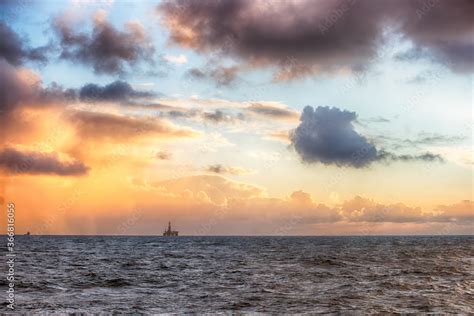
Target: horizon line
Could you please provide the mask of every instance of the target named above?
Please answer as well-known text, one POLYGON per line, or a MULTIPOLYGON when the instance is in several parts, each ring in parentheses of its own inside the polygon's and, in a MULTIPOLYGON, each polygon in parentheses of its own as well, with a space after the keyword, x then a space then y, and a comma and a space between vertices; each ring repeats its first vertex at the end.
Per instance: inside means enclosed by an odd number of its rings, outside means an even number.
MULTIPOLYGON (((27 235, 24 233, 19 234, 15 234, 14 237, 23 236, 34 237, 38 236, 51 237, 153 237, 168 238, 172 237, 176 238, 185 237, 427 237, 456 236, 461 236, 474 237, 474 233, 472 234, 395 234, 353 235, 183 235, 175 236, 151 235, 131 235, 115 234, 117 235, 109 234, 33 234, 27 235)), ((9 236, 6 234, 0 234, 0 236, 9 236)))

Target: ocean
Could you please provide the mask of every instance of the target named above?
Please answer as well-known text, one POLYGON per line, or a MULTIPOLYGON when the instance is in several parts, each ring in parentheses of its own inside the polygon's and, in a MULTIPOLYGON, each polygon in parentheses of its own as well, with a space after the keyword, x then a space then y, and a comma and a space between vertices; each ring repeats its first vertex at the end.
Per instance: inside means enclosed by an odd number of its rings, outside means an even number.
MULTIPOLYGON (((235 312, 290 313, 465 313, 474 313, 474 236, 364 237, 153 237, 73 236, 17 236, 15 247, 15 312, 30 313, 70 313, 74 312, 97 313, 229 313, 235 312)), ((4 276, 0 281, 4 294, 8 285, 4 276)), ((6 276, 8 267, 4 260, 0 271, 6 276)), ((5 299, 0 312, 9 312, 5 299)))

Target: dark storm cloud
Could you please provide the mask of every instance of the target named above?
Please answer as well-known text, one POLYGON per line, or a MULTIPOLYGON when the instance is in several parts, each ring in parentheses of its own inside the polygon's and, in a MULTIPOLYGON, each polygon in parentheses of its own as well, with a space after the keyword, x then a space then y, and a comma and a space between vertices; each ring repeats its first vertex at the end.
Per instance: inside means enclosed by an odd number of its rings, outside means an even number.
POLYGON ((443 157, 431 153, 427 153, 416 155, 400 154, 396 154, 382 150, 378 150, 376 146, 355 130, 353 124, 357 120, 356 112, 343 111, 335 107, 320 107, 314 108, 310 106, 306 106, 303 111, 300 119, 301 123, 295 130, 290 133, 290 138, 292 145, 303 161, 309 163, 314 163, 318 162, 329 165, 346 166, 358 168, 365 167, 376 161, 400 161, 404 162, 419 161, 429 162, 438 161, 443 162, 443 157))
POLYGON ((282 73, 275 74, 275 78, 287 79, 311 72, 313 65, 323 71, 330 71, 334 67, 345 66, 351 68, 357 68, 375 54, 377 43, 381 35, 378 30, 381 19, 378 15, 371 14, 379 5, 375 4, 373 9, 362 2, 352 6, 352 1, 335 1, 320 7, 312 1, 279 1, 275 3, 261 1, 241 0, 217 1, 207 1, 169 1, 160 5, 158 10, 163 14, 165 23, 170 28, 172 41, 183 46, 192 48, 203 53, 209 52, 241 58, 256 66, 277 66, 282 73), (348 5, 345 17, 332 27, 322 28, 332 9, 348 5), (363 13, 367 14, 362 23, 359 18, 363 13))
POLYGON ((300 117, 301 122, 299 126, 291 133, 290 138, 293 146, 303 161, 308 163, 319 162, 326 164, 334 164, 338 166, 350 166, 358 168, 366 166, 377 159, 377 151, 374 145, 355 131, 352 122, 356 120, 356 112, 342 111, 338 108, 320 107, 314 108, 306 105, 300 117))
POLYGON ((116 81, 104 86, 99 86, 99 85, 90 83, 82 87, 79 92, 79 99, 86 101, 123 101, 136 98, 142 98, 151 97, 155 95, 150 92, 142 91, 138 91, 132 88, 132 86, 126 82, 122 81, 116 81))
POLYGON ((49 154, 33 152, 21 152, 12 148, 6 148, 0 151, 0 169, 8 173, 19 174, 45 174, 65 176, 77 176, 86 174, 88 172, 89 168, 80 161, 61 161, 56 153, 47 153, 49 154))
POLYGON ((474 2, 469 0, 443 0, 433 1, 389 0, 385 1, 359 0, 316 1, 312 0, 269 2, 271 1, 237 0, 219 1, 209 0, 195 1, 180 0, 176 1, 166 1, 158 6, 158 10, 170 32, 170 40, 182 46, 191 48, 204 54, 210 53, 214 56, 235 57, 244 61, 253 66, 274 66, 277 70, 274 76, 276 80, 287 80, 320 72, 329 72, 343 68, 355 71, 366 69, 377 54, 387 30, 391 30, 400 34, 415 45, 412 57, 429 56, 435 60, 446 64, 455 71, 472 71, 473 31, 472 19, 474 2))
POLYGON ((53 24, 54 31, 58 34, 61 53, 60 57, 75 62, 80 62, 84 64, 91 65, 96 73, 119 74, 126 72, 127 67, 135 65, 141 61, 153 62, 154 47, 140 24, 128 22, 124 31, 117 30, 114 26, 107 22, 104 17, 96 16, 93 23, 93 28, 90 34, 78 31, 61 17, 56 18, 53 24))
POLYGON ((474 1, 468 0, 437 0, 415 1, 406 0, 399 4, 398 11, 401 17, 400 32, 413 42, 414 47, 401 57, 407 59, 416 59, 426 57, 438 62, 446 64, 453 70, 459 72, 472 72, 474 69, 474 43, 473 39, 474 33, 474 26, 472 18, 474 14, 474 1))
POLYGON ((11 64, 14 65, 18 65, 22 64, 26 60, 42 62, 47 62, 47 54, 51 48, 49 46, 45 46, 41 47, 33 48, 28 47, 24 42, 8 25, 1 21, 0 22, 0 58, 3 58, 11 64))

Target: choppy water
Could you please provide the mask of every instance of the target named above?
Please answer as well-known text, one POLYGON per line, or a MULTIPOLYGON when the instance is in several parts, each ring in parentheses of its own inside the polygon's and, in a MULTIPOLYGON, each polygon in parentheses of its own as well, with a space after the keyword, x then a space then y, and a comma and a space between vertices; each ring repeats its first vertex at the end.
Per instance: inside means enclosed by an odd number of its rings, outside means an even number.
MULTIPOLYGON (((243 237, 74 237, 18 236, 17 240, 16 285, 16 312, 114 312, 121 313, 140 312, 144 313, 189 312, 341 312, 345 313, 408 312, 436 312, 474 313, 473 265, 474 261, 474 237, 243 237)), ((6 287, 6 278, 0 278, 3 294, 6 287)), ((1 272, 5 274, 6 265, 2 263, 1 272)), ((4 302, 0 311, 8 311, 4 302)))

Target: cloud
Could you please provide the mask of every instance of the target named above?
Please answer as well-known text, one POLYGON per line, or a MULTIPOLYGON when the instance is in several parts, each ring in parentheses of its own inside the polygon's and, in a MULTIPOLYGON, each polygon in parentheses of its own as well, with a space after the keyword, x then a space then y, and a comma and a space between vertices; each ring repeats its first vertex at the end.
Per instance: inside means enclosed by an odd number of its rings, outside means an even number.
POLYGON ((335 206, 330 206, 319 203, 307 192, 300 190, 292 192, 288 197, 278 198, 268 197, 262 189, 251 185, 235 182, 219 176, 204 176, 200 175, 159 182, 154 184, 155 188, 171 197, 182 201, 187 200, 186 207, 190 207, 188 203, 196 202, 200 203, 204 201, 202 197, 208 197, 207 203, 218 205, 225 207, 228 219, 235 216, 241 219, 258 220, 262 218, 267 225, 285 226, 285 221, 292 221, 295 229, 302 225, 322 223, 335 223, 339 222, 350 223, 412 223, 416 224, 429 223, 441 223, 456 222, 460 224, 472 222, 474 218, 474 202, 469 200, 446 206, 438 206, 432 211, 424 210, 420 207, 407 205, 401 202, 389 203, 381 203, 358 195, 335 206), (260 217, 254 216, 260 212, 260 217))
POLYGON ((229 104, 223 103, 218 105, 226 108, 218 108, 211 110, 203 110, 201 107, 214 108, 214 100, 190 100, 188 104, 180 104, 180 106, 188 106, 194 103, 201 106, 198 108, 178 108, 176 107, 165 113, 162 113, 162 116, 180 119, 198 119, 206 122, 217 123, 227 122, 228 123, 235 123, 245 121, 252 119, 259 119, 268 122, 272 120, 293 122, 297 120, 299 116, 298 112, 279 102, 265 101, 234 103, 229 102, 229 104))
POLYGON ((244 218, 248 224, 254 226, 254 230, 259 233, 273 235, 284 235, 293 234, 319 223, 335 223, 343 220, 337 207, 331 207, 313 202, 306 192, 301 191, 297 191, 285 198, 279 198, 257 197, 249 199, 230 199, 228 206, 230 214, 237 213, 236 220, 242 221, 244 218), (261 214, 258 216, 254 215, 261 214))
POLYGON ((260 196, 265 192, 262 188, 252 185, 229 180, 221 176, 209 175, 199 175, 197 176, 192 176, 162 181, 154 184, 157 187, 164 187, 169 192, 180 195, 184 194, 186 197, 194 199, 204 195, 208 197, 210 202, 219 205, 226 204, 231 199, 246 199, 260 196))
POLYGON ((234 1, 202 1, 198 2, 178 1, 167 1, 158 6, 158 10, 171 34, 170 40, 175 43, 205 53, 211 52, 217 55, 236 57, 256 66, 274 66, 278 69, 274 77, 281 80, 320 71, 329 71, 335 67, 344 67, 355 68, 375 54, 376 45, 381 34, 377 31, 381 18, 367 13, 363 24, 358 17, 370 8, 365 4, 353 5, 351 13, 341 19, 339 27, 334 27, 323 32, 321 26, 332 11, 347 1, 339 1, 326 4, 319 2, 315 5, 314 1, 300 1, 294 2, 284 1, 273 4, 246 0, 234 1))
POLYGON ((443 146, 437 146, 436 149, 445 159, 464 167, 471 168, 474 166, 474 157, 472 153, 472 145, 470 142, 466 142, 464 145, 460 145, 454 146, 451 144, 443 146))
POLYGON ((200 111, 196 109, 173 109, 173 110, 160 114, 163 116, 172 118, 177 119, 182 119, 186 118, 186 119, 198 117, 200 115, 200 111))
POLYGON ((224 112, 220 110, 216 110, 215 112, 207 112, 203 113, 203 117, 206 119, 216 122, 220 122, 226 120, 227 118, 224 112))
POLYGON ((62 104, 66 101, 70 101, 76 99, 76 91, 73 89, 65 89, 53 82, 49 87, 43 87, 40 76, 36 73, 29 69, 13 66, 5 60, 0 58, 0 88, 0 111, 4 114, 8 114, 21 107, 29 107, 44 108, 56 104, 62 104))
POLYGON ((6 61, 4 59, 0 59, 0 79, 1 83, 0 88, 0 110, 3 112, 9 112, 24 101, 30 99, 34 93, 32 86, 27 77, 25 72, 22 72, 18 70, 6 61))
POLYGON ((359 71, 368 67, 380 52, 380 48, 386 39, 387 30, 397 34, 412 43, 418 55, 429 56, 434 60, 447 65, 454 71, 467 72, 473 70, 472 16, 473 4, 470 0, 440 1, 433 1, 434 5, 408 0, 389 0, 382 3, 365 0, 358 1, 342 0, 328 2, 311 0, 270 2, 245 0, 215 1, 210 0, 196 1, 165 1, 158 6, 158 12, 170 33, 170 41, 183 47, 191 48, 202 54, 211 54, 211 58, 222 57, 230 57, 239 60, 252 67, 271 67, 275 69, 274 80, 289 80, 323 72, 336 72, 342 70, 359 71))
POLYGON ((129 106, 131 108, 140 108, 146 110, 150 110, 169 111, 177 111, 181 110, 181 108, 164 104, 163 104, 156 102, 145 102, 141 100, 133 101, 135 100, 126 100, 128 101, 122 103, 121 105, 125 106, 129 106))
POLYGON ((314 108, 310 106, 306 106, 303 110, 300 120, 301 122, 297 128, 290 133, 291 144, 304 162, 311 163, 320 162, 327 165, 345 166, 358 168, 365 167, 376 161, 423 161, 427 162, 438 161, 444 161, 442 157, 438 155, 430 153, 425 153, 416 155, 400 154, 396 154, 388 152, 382 149, 378 150, 375 145, 362 135, 355 130, 352 123, 356 121, 357 117, 356 113, 338 109, 335 107, 320 107, 314 108))
POLYGON ((444 158, 437 154, 427 153, 426 153, 418 155, 409 155, 405 154, 401 155, 397 155, 381 150, 378 154, 378 160, 399 161, 409 162, 412 161, 419 161, 432 162, 436 161, 440 162, 444 162, 444 158))
POLYGON ((312 198, 310 194, 301 190, 297 191, 295 191, 290 195, 290 199, 295 202, 301 204, 309 204, 313 203, 312 198))
POLYGON ((280 141, 287 143, 290 142, 290 134, 288 130, 282 130, 278 131, 275 131, 268 134, 265 138, 268 139, 280 141))
POLYGON ((169 152, 163 151, 159 151, 155 153, 155 158, 159 160, 170 160, 172 158, 172 154, 169 152))
POLYGON ((202 114, 202 118, 206 121, 210 121, 215 123, 228 122, 233 123, 239 121, 241 121, 245 119, 245 115, 242 113, 234 114, 236 115, 229 114, 223 111, 224 110, 217 109, 217 110, 209 112, 203 112, 202 114))
POLYGON ((241 121, 245 119, 245 115, 242 113, 229 113, 226 111, 219 109, 208 111, 203 111, 202 109, 194 108, 189 109, 183 108, 175 108, 167 112, 163 111, 160 116, 176 119, 188 119, 205 122, 206 123, 235 123, 241 121))
POLYGON ((379 223, 386 222, 402 223, 441 222, 470 222, 474 221, 474 201, 466 200, 448 206, 442 205, 436 207, 434 211, 424 213, 420 207, 411 207, 399 202, 391 204, 384 204, 375 202, 372 200, 358 196, 352 199, 344 202, 341 206, 341 213, 347 221, 354 222, 375 222, 379 223))
MULTIPOLYGON (((137 119, 90 112, 76 112, 70 113, 70 105, 74 105, 76 101, 93 102, 119 101, 123 104, 138 107, 133 102, 153 96, 151 92, 134 90, 127 82, 117 81, 104 86, 93 84, 88 84, 78 90, 74 89, 66 89, 54 83, 44 88, 40 77, 34 72, 28 69, 13 66, 3 59, 0 59, 0 125, 5 129, 0 138, 1 143, 9 136, 13 137, 21 132, 28 132, 36 122, 30 120, 27 124, 22 118, 26 109, 49 109, 58 108, 60 112, 64 110, 68 113, 70 120, 79 128, 78 132, 82 135, 92 135, 96 131, 95 135, 103 137, 116 138, 124 138, 128 132, 130 137, 142 134, 150 134, 154 133, 174 137, 190 137, 198 133, 189 129, 179 128, 162 120, 137 119), (24 129, 18 130, 19 125, 24 129)), ((148 107, 157 108, 153 104, 148 107)), ((161 105, 160 109, 167 108, 161 105)))
POLYGON ((439 212, 436 217, 437 220, 442 221, 467 221, 474 222, 474 201, 468 200, 464 200, 454 204, 448 205, 441 205, 436 208, 436 211, 439 212))
MULTIPOLYGON (((0 80, 2 83, 0 86, 0 110, 4 115, 12 112, 21 107, 39 108, 43 108, 55 105, 65 107, 70 103, 78 101, 91 102, 120 101, 124 104, 132 106, 139 106, 134 102, 155 96, 157 94, 147 91, 138 91, 132 88, 127 82, 121 81, 116 81, 103 86, 91 83, 85 85, 79 89, 66 89, 54 82, 46 87, 43 86, 40 76, 29 69, 13 66, 5 60, 0 58, 0 80)), ((168 107, 164 105, 149 104, 147 108, 152 108, 167 109, 168 107)), ((142 103, 139 105, 145 107, 142 103)))
POLYGON ((65 17, 59 16, 54 20, 53 27, 59 39, 60 51, 61 51, 60 58, 75 62, 79 62, 87 65, 91 65, 96 73, 101 74, 121 74, 126 72, 127 68, 134 67, 140 62, 144 61, 152 64, 155 48, 145 32, 142 25, 137 22, 128 22, 125 26, 125 30, 121 31, 117 29, 107 21, 103 12, 99 11, 95 16, 93 20, 93 27, 91 33, 81 32, 77 31, 75 26, 69 24, 65 17))
POLYGON ((187 58, 185 55, 181 54, 177 56, 173 55, 164 55, 163 57, 167 62, 180 65, 185 64, 188 62, 187 58))
MULTIPOLYGON (((212 98, 208 99, 195 96, 187 98, 164 98, 160 101, 166 105, 184 108, 187 108, 194 105, 211 109, 217 109, 215 108, 224 109, 241 109, 247 107, 252 104, 249 102, 245 102, 233 101, 224 99, 212 98)), ((262 100, 263 101, 256 101, 259 103, 269 103, 277 105, 284 106, 283 104, 275 102, 262 100)))
POLYGON ((144 91, 138 91, 132 88, 132 86, 126 82, 122 81, 115 81, 111 83, 104 86, 100 86, 96 84, 90 83, 85 85, 80 89, 79 94, 80 99, 84 101, 121 101, 138 98, 145 98, 154 96, 154 94, 150 92, 144 91))
POLYGON ((213 164, 215 165, 211 165, 204 169, 208 172, 219 174, 223 174, 242 175, 254 173, 254 170, 236 166, 224 166, 220 164, 213 164))
MULTIPOLYGON (((417 136, 412 138, 407 138, 405 139, 392 136, 382 135, 376 136, 376 139, 385 145, 393 150, 407 149, 411 150, 415 148, 435 147, 437 151, 447 157, 446 153, 444 148, 451 148, 451 151, 453 151, 454 146, 459 146, 459 144, 466 140, 465 136, 448 135, 433 133, 421 133, 417 136)), ((429 158, 430 155, 426 155, 425 158, 429 158)), ((383 158, 383 152, 380 158, 383 158)), ((438 155, 430 154, 433 156, 437 156, 438 155)))
MULTIPOLYGON (((406 83, 411 84, 422 84, 428 81, 428 79, 425 75, 421 74, 419 74, 415 76, 407 80, 406 79, 406 83)), ((398 59, 403 60, 403 57, 399 55, 397 58, 398 59)))
POLYGON ((363 120, 370 123, 389 123, 390 121, 390 120, 380 116, 376 117, 374 117, 363 120))
POLYGON ((11 64, 14 65, 19 65, 26 61, 35 61, 43 63, 47 61, 47 54, 51 48, 48 46, 33 48, 27 47, 23 40, 6 24, 0 20, 0 38, 2 39, 0 42, 0 58, 3 58, 11 64))
POLYGON ((54 83, 45 89, 41 84, 41 79, 36 73, 28 69, 19 67, 15 67, 0 57, 0 124, 5 130, 10 126, 14 127, 20 116, 18 113, 25 108, 46 108, 62 104, 66 101, 73 100, 75 93, 73 90, 66 90, 54 83))
POLYGON ((253 103, 245 109, 249 112, 263 117, 265 117, 280 120, 296 120, 299 116, 298 112, 288 108, 282 106, 276 103, 267 102, 265 103, 253 103))
POLYGON ((66 161, 60 160, 59 156, 55 153, 23 152, 17 150, 12 148, 5 148, 0 151, 0 169, 8 173, 17 174, 30 174, 34 175, 39 174, 69 176, 77 176, 84 175, 88 172, 89 168, 81 162, 76 160, 70 161, 66 161))
POLYGON ((356 195, 352 200, 345 201, 342 205, 341 212, 348 221, 357 222, 395 222, 399 223, 410 222, 420 222, 425 221, 429 217, 424 215, 419 207, 411 207, 407 206, 402 203, 399 203, 384 205, 356 195))
POLYGON ((186 98, 160 99, 160 106, 164 108, 162 115, 166 117, 188 119, 199 119, 205 121, 214 121, 214 123, 227 122, 231 123, 248 122, 252 120, 259 120, 265 123, 271 123, 274 121, 284 121, 290 123, 298 120, 299 112, 290 108, 285 104, 276 101, 260 100, 249 102, 245 102, 231 101, 223 99, 207 99, 196 97, 186 98))
POLYGON ((400 32, 413 43, 413 48, 398 57, 402 59, 411 60, 422 58, 428 58, 432 60, 446 65, 454 71, 462 73, 469 73, 474 71, 474 45, 472 38, 474 34, 472 20, 472 15, 474 12, 474 3, 469 0, 459 0, 449 1, 445 0, 417 2, 405 0, 394 13, 401 15, 400 32))
POLYGON ((356 120, 356 112, 343 111, 337 108, 321 107, 314 108, 307 105, 303 110, 300 118, 301 122, 299 126, 291 133, 290 138, 293 146, 304 162, 312 163, 315 162, 320 162, 324 164, 334 164, 338 166, 349 166, 358 168, 366 166, 377 159, 377 151, 374 145, 355 131, 352 122, 356 120))
POLYGON ((187 75, 192 78, 198 80, 211 80, 215 82, 217 86, 229 86, 233 84, 237 79, 237 74, 240 69, 236 66, 227 67, 219 66, 207 66, 203 68, 192 68, 188 70, 187 75))
POLYGON ((131 117, 105 113, 80 111, 75 111, 69 114, 68 118, 75 126, 77 131, 81 136, 94 139, 98 138, 117 139, 128 139, 142 136, 151 135, 160 136, 168 138, 173 137, 197 137, 199 133, 191 129, 178 127, 166 121, 154 118, 144 117, 131 117))
POLYGON ((465 139, 465 137, 459 136, 454 136, 438 134, 426 134, 414 139, 406 139, 401 142, 405 143, 407 145, 417 146, 418 145, 447 145, 455 143, 459 143, 465 139))

